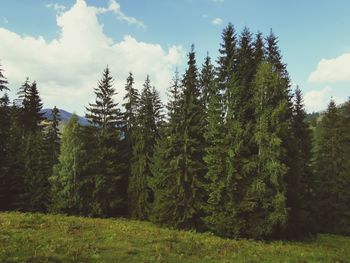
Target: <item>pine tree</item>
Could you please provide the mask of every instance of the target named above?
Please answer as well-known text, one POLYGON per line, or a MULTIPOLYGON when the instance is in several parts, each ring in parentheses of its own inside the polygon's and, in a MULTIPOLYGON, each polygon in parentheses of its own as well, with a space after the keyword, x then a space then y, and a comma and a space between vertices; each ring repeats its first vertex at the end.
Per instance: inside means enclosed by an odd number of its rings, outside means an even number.
POLYGON ((264 61, 265 58, 264 53, 264 40, 261 32, 258 32, 256 35, 255 40, 253 44, 254 50, 254 63, 255 71, 256 71, 260 63, 264 61))
POLYGON ((14 191, 13 186, 13 176, 11 176, 10 169, 11 162, 10 157, 10 149, 11 123, 11 115, 9 103, 9 99, 6 93, 0 100, 0 210, 11 210, 13 203, 13 196, 10 192, 14 191))
POLYGON ((140 98, 137 90, 134 86, 134 78, 132 73, 130 72, 126 82, 125 88, 126 94, 124 98, 125 103, 123 105, 125 109, 124 118, 125 123, 127 128, 126 132, 131 136, 132 132, 132 130, 136 125, 136 117, 140 98))
POLYGON ((237 234, 239 225, 235 219, 236 214, 235 211, 236 208, 233 202, 232 195, 232 178, 229 178, 226 163, 227 152, 228 148, 225 144, 225 123, 223 118, 220 92, 217 88, 216 92, 213 92, 210 98, 209 107, 207 117, 207 124, 204 135, 206 140, 207 145, 205 149, 205 153, 204 160, 208 170, 206 175, 207 183, 205 187, 208 197, 207 204, 204 206, 206 214, 204 220, 208 228, 215 233, 221 236, 233 237, 237 234))
POLYGON ((10 90, 9 89, 7 86, 8 82, 6 78, 4 77, 3 73, 3 69, 1 67, 1 63, 0 66, 0 91, 6 90, 10 90))
POLYGON ((43 104, 40 98, 38 88, 37 90, 37 85, 35 81, 30 85, 29 78, 27 78, 20 88, 17 94, 19 98, 15 101, 17 108, 18 106, 21 110, 20 124, 22 128, 24 133, 37 131, 42 129, 41 123, 45 118, 43 117, 44 113, 41 112, 43 104))
POLYGON ((60 134, 59 127, 60 117, 60 113, 57 107, 55 106, 52 111, 51 114, 51 121, 47 131, 46 138, 48 160, 49 162, 49 167, 52 167, 51 168, 57 163, 59 154, 60 142, 60 134))
POLYGON ((315 162, 315 188, 317 204, 317 209, 318 215, 317 220, 320 232, 327 233, 337 233, 342 234, 349 233, 349 195, 348 191, 349 183, 349 174, 348 170, 344 169, 348 161, 347 157, 345 153, 347 148, 344 144, 344 139, 348 137, 348 132, 342 133, 345 131, 342 127, 342 119, 339 110, 336 106, 334 100, 331 100, 325 113, 316 131, 315 162))
POLYGON ((208 54, 207 55, 204 62, 202 66, 201 73, 199 78, 199 82, 201 95, 201 99, 205 110, 207 111, 210 102, 210 98, 213 93, 215 93, 213 86, 214 86, 215 75, 215 71, 213 66, 211 62, 211 59, 208 54))
POLYGON ((45 147, 44 135, 41 122, 44 120, 43 113, 41 112, 42 104, 36 82, 29 84, 29 80, 27 79, 19 91, 19 102, 20 100, 18 111, 18 123, 21 130, 21 148, 16 154, 23 166, 23 171, 17 176, 22 177, 20 182, 23 182, 23 188, 20 197, 22 201, 20 207, 22 210, 37 211, 47 211, 49 187, 48 180, 49 173, 48 169, 49 165, 47 162, 45 147))
POLYGON ((350 195, 349 191, 350 187, 350 136, 349 132, 350 128, 350 96, 349 98, 342 107, 342 110, 340 115, 341 135, 342 155, 343 163, 342 170, 340 173, 338 183, 339 188, 338 193, 338 200, 336 208, 339 211, 338 214, 339 221, 337 223, 337 228, 336 233, 344 234, 349 235, 350 233, 350 195))
POLYGON ((86 178, 84 178, 84 166, 88 156, 84 150, 84 143, 82 140, 82 129, 79 123, 78 117, 73 114, 68 122, 64 127, 61 140, 60 151, 58 162, 54 167, 53 174, 49 179, 51 188, 50 194, 51 198, 50 210, 54 212, 58 212, 72 214, 81 214, 81 204, 85 202, 82 195, 82 189, 86 178))
POLYGON ((155 173, 151 184, 155 194, 155 208, 156 214, 154 221, 164 224, 182 228, 189 228, 200 229, 204 227, 201 218, 203 216, 202 205, 205 200, 205 195, 203 187, 205 172, 205 166, 203 162, 204 147, 203 126, 203 106, 200 99, 200 91, 198 85, 198 75, 193 47, 189 54, 188 67, 184 76, 183 83, 183 91, 181 101, 181 113, 182 117, 179 127, 173 132, 159 142, 155 156, 153 170, 155 173), (164 154, 164 158, 161 158, 161 154, 164 154), (167 177, 171 181, 165 181, 167 177))
POLYGON ((137 117, 138 128, 136 129, 135 144, 133 150, 131 169, 131 177, 129 178, 128 195, 129 213, 130 217, 144 220, 148 218, 150 206, 153 201, 153 194, 148 184, 149 179, 153 176, 151 171, 150 164, 152 160, 155 145, 156 141, 159 136, 159 130, 161 123, 161 112, 162 108, 158 93, 154 88, 152 89, 149 77, 147 75, 143 88, 139 104, 139 111, 137 117))
POLYGON ((90 103, 87 112, 86 117, 94 128, 95 134, 98 144, 96 151, 91 157, 95 159, 95 164, 91 166, 94 170, 94 174, 93 178, 94 184, 92 209, 91 214, 98 216, 110 216, 124 214, 125 206, 125 185, 127 170, 126 165, 122 160, 119 149, 121 142, 121 128, 120 126, 122 115, 117 107, 117 103, 114 102, 113 97, 116 93, 113 87, 113 80, 108 67, 104 70, 102 79, 98 82, 98 86, 95 90, 96 99, 95 103, 90 103))
POLYGON ((312 223, 313 220, 311 212, 313 208, 312 195, 312 191, 313 179, 311 165, 311 132, 305 120, 306 116, 301 91, 298 86, 295 91, 295 101, 293 106, 292 129, 294 139, 293 156, 293 162, 294 172, 293 176, 286 178, 287 187, 286 198, 287 196, 286 204, 289 211, 288 220, 288 224, 285 235, 289 238, 295 238, 299 239, 313 233, 315 230, 312 223))
POLYGON ((219 51, 219 58, 217 62, 218 65, 216 69, 217 80, 219 88, 223 94, 223 113, 228 112, 227 105, 227 101, 229 101, 233 98, 228 87, 232 83, 232 79, 234 75, 234 71, 236 66, 236 55, 237 49, 236 45, 237 43, 235 31, 233 26, 230 22, 227 27, 223 30, 222 37, 223 42, 219 51))
POLYGON ((283 81, 279 75, 274 70, 272 65, 268 63, 264 63, 259 66, 255 81, 256 92, 254 97, 256 108, 255 114, 258 116, 255 133, 255 138, 258 149, 257 164, 257 173, 248 190, 248 195, 250 198, 250 213, 246 214, 247 222, 247 235, 256 238, 269 238, 279 233, 285 226, 287 222, 286 195, 285 177, 289 168, 283 163, 285 151, 282 146, 282 140, 281 135, 286 127, 286 122, 284 115, 288 106, 288 102, 284 96, 284 88, 283 81))

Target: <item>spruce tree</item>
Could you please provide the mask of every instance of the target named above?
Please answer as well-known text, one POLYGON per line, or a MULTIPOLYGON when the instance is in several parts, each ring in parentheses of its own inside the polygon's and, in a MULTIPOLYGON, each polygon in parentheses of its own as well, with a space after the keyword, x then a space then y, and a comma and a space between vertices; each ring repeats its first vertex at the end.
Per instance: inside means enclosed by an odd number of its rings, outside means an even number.
MULTIPOLYGON (((205 200, 205 194, 203 185, 205 173, 205 166, 203 161, 204 149, 203 124, 203 107, 200 97, 200 91, 198 85, 198 75, 193 47, 189 54, 188 67, 183 79, 183 91, 180 103, 181 119, 177 128, 174 124, 175 130, 159 141, 153 164, 154 177, 151 183, 155 196, 155 213, 154 221, 171 226, 182 228, 187 228, 202 229, 203 225, 202 221, 203 211, 202 205, 205 200)), ((175 110, 174 118, 178 114, 175 110)), ((170 122, 174 121, 171 117, 170 122)))
POLYGON ((295 91, 294 102, 293 107, 292 126, 293 139, 294 143, 293 148, 293 166, 294 168, 293 175, 286 178, 287 187, 286 198, 286 205, 288 209, 288 225, 286 231, 285 236, 289 238, 300 239, 316 231, 312 223, 313 219, 312 210, 313 200, 312 191, 313 179, 311 165, 311 132, 305 120, 306 118, 306 114, 303 103, 301 90, 297 87, 295 91))
POLYGON ((202 66, 201 73, 199 77, 199 82, 201 95, 201 99, 205 110, 207 111, 209 106, 211 94, 215 93, 214 89, 215 71, 213 66, 211 62, 211 59, 208 54, 207 55, 204 62, 202 66))
MULTIPOLYGON (((131 140, 133 130, 137 124, 136 120, 139 103, 140 97, 138 93, 138 91, 134 86, 134 78, 132 73, 130 72, 128 77, 126 81, 125 89, 126 93, 124 97, 124 99, 125 103, 123 105, 125 109, 124 117, 124 121, 126 126, 126 137, 127 137, 131 140)), ((130 142, 132 146, 132 142, 130 141, 130 142)))
POLYGON ((236 66, 236 55, 237 49, 236 45, 237 43, 235 31, 233 26, 230 22, 227 27, 223 30, 222 37, 222 41, 221 46, 219 50, 219 57, 217 62, 218 66, 216 68, 216 73, 218 85, 219 88, 223 94, 223 113, 227 112, 227 101, 230 101, 232 99, 232 95, 228 86, 232 83, 232 79, 234 75, 234 70, 236 66))
POLYGON ((60 154, 58 159, 58 163, 54 166, 53 175, 49 178, 51 189, 50 195, 51 199, 50 210, 54 212, 58 212, 72 214, 80 214, 82 203, 84 203, 83 197, 81 192, 84 185, 85 178, 84 167, 87 160, 87 155, 84 149, 82 138, 82 129, 79 123, 78 117, 73 114, 68 123, 64 126, 62 136, 60 148, 60 154))
POLYGON ((93 200, 91 215, 99 216, 110 216, 124 214, 125 206, 125 185, 127 170, 126 165, 120 156, 121 152, 119 148, 121 145, 121 129, 120 125, 122 116, 113 98, 116 93, 113 87, 113 79, 107 66, 103 73, 102 79, 98 82, 98 86, 94 89, 96 97, 95 103, 90 103, 87 112, 86 117, 93 127, 94 136, 97 140, 98 144, 97 148, 91 157, 95 159, 95 163, 90 167, 94 169, 93 183, 94 181, 93 200))
POLYGON ((10 90, 9 89, 7 86, 8 82, 4 75, 3 74, 3 69, 1 67, 1 63, 0 65, 0 91, 6 90, 10 90))
POLYGON ((350 96, 349 98, 342 107, 342 110, 340 116, 341 135, 342 155, 343 163, 342 170, 340 173, 338 182, 339 186, 338 195, 338 201, 336 209, 339 210, 338 216, 339 220, 337 223, 337 228, 336 233, 348 235, 350 234, 350 195, 349 191, 350 187, 350 132, 349 134, 350 126, 350 96))
POLYGON ((225 137, 225 122, 222 113, 222 109, 221 98, 219 89, 216 89, 216 92, 213 92, 210 98, 209 107, 207 117, 207 124, 204 135, 206 140, 206 144, 204 160, 207 167, 206 180, 205 188, 207 193, 208 198, 207 202, 204 206, 206 214, 204 218, 207 227, 212 231, 218 235, 232 237, 237 234, 239 226, 235 218, 236 214, 234 201, 231 197, 234 189, 230 189, 233 185, 233 178, 230 178, 228 168, 226 164, 227 151, 231 152, 233 150, 227 148, 225 137))
POLYGON ((51 121, 48 127, 46 135, 47 152, 49 164, 50 167, 52 167, 57 163, 59 154, 60 142, 60 129, 59 131, 60 114, 59 110, 56 106, 52 109, 51 116, 51 121))
POLYGON ((349 156, 346 153, 348 146, 343 143, 348 143, 348 133, 342 127, 343 123, 340 111, 333 100, 331 100, 325 113, 316 131, 315 162, 315 187, 317 206, 317 221, 319 225, 319 231, 325 233, 329 233, 348 234, 350 222, 349 217, 349 195, 348 191, 349 183, 349 172, 346 168, 349 156))
POLYGON ((255 113, 258 119, 257 120, 255 131, 255 140, 258 148, 257 163, 257 173, 249 187, 248 192, 250 209, 245 211, 250 212, 246 215, 247 223, 247 235, 256 238, 269 238, 280 233, 281 229, 285 228, 288 218, 286 206, 286 190, 285 179, 288 169, 284 161, 285 150, 282 146, 282 138, 281 136, 286 128, 287 122, 284 117, 286 111, 288 106, 288 102, 284 95, 284 89, 283 80, 278 73, 275 72, 273 66, 268 63, 263 63, 259 67, 255 80, 255 84, 256 92, 254 98, 256 108, 255 113))
POLYGON ((50 172, 48 168, 49 166, 47 160, 42 122, 44 119, 42 111, 42 103, 37 86, 35 81, 30 85, 28 78, 19 90, 19 109, 18 122, 21 129, 22 136, 21 143, 21 147, 17 154, 23 165, 23 172, 18 176, 22 177, 21 181, 23 182, 23 190, 20 195, 22 200, 21 209, 32 211, 46 211, 48 203, 49 186, 48 179, 50 172))
POLYGON ((10 192, 14 191, 13 186, 13 176, 11 176, 10 169, 11 162, 10 155, 10 150, 11 122, 11 115, 9 103, 9 99, 6 93, 0 100, 0 210, 11 210, 13 203, 13 196, 10 192))
POLYGON ((153 193, 148 184, 149 179, 153 176, 150 165, 152 160, 155 144, 159 136, 159 132, 161 121, 161 114, 162 108, 158 93, 151 85, 149 77, 147 75, 143 88, 139 104, 139 111, 137 117, 138 126, 136 130, 131 167, 131 176, 129 179, 128 193, 129 215, 133 218, 144 220, 148 218, 151 204, 153 201, 153 193))

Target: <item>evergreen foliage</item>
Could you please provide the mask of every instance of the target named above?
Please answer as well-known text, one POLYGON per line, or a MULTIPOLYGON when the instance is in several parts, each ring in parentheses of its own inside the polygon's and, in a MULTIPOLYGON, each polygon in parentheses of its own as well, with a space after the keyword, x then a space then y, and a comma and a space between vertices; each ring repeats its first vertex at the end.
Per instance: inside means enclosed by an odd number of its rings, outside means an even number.
POLYGON ((84 176, 84 169, 87 158, 87 154, 84 150, 84 147, 82 139, 82 129, 78 121, 77 115, 73 115, 63 129, 62 137, 61 139, 60 154, 58 159, 58 163, 54 166, 52 176, 50 177, 51 195, 51 199, 50 210, 54 212, 58 212, 70 214, 81 214, 81 203, 83 203, 81 191, 86 179, 84 176))
POLYGON ((93 201, 91 214, 98 216, 110 216, 123 214, 125 210, 125 184, 127 172, 127 167, 120 157, 120 153, 119 148, 121 144, 121 128, 122 115, 113 98, 116 93, 113 87, 113 79, 107 66, 103 73, 102 79, 98 82, 98 86, 94 89, 96 97, 95 103, 90 103, 88 108, 86 116, 93 127, 91 130, 93 133, 92 138, 96 139, 98 143, 93 155, 94 161, 91 166, 93 176, 92 180, 94 185, 93 190, 93 201))
POLYGON ((129 215, 133 218, 145 220, 148 219, 150 207, 154 199, 152 190, 149 186, 148 181, 153 175, 150 167, 152 160, 156 141, 159 137, 159 131, 162 121, 162 105, 158 93, 154 87, 152 88, 149 77, 148 75, 144 83, 139 103, 139 110, 137 116, 137 128, 135 132, 135 142, 133 152, 131 167, 131 175, 129 179, 128 193, 129 215))

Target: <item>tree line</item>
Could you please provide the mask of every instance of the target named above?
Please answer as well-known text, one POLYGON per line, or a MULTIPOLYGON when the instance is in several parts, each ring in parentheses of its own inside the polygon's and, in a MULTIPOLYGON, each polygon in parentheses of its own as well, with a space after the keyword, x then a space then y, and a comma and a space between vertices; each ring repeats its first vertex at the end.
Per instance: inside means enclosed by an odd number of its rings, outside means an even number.
POLYGON ((319 232, 350 234, 350 100, 337 108, 333 100, 312 129, 307 121, 300 88, 292 90, 289 75, 278 46, 278 38, 271 32, 266 38, 260 33, 253 35, 246 27, 239 35, 231 23, 223 31, 218 60, 214 64, 208 54, 199 69, 193 45, 189 53, 186 70, 182 76, 176 71, 168 92, 167 105, 162 103, 158 92, 147 77, 140 92, 135 86, 133 73, 129 73, 125 86, 125 96, 121 107, 112 99, 116 93, 110 68, 106 68, 94 91, 95 101, 86 106, 86 117, 91 125, 81 126, 76 114, 65 124, 61 135, 59 110, 55 107, 49 122, 44 120, 37 83, 27 79, 19 89, 17 98, 11 103, 7 94, 8 82, 0 68, 0 90, 4 93, 0 102, 0 210, 36 211, 98 217, 124 217, 150 221, 175 228, 209 231, 224 237, 266 239, 300 239, 314 235, 319 232))

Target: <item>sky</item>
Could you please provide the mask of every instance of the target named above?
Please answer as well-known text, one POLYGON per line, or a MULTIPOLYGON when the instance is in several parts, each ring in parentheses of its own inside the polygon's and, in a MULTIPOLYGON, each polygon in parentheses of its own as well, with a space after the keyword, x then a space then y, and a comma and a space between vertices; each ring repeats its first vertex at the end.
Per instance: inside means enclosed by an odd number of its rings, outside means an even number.
POLYGON ((10 97, 14 98, 17 90, 27 77, 37 83, 45 108, 57 107, 83 115, 88 102, 92 102, 94 98, 93 90, 101 76, 104 68, 108 65, 114 78, 114 86, 119 94, 115 98, 121 105, 124 92, 125 81, 130 71, 134 74, 137 88, 141 89, 145 78, 149 73, 152 84, 160 91, 162 99, 166 100, 166 92, 176 68, 183 74, 186 66, 187 54, 192 44, 195 45, 198 67, 202 64, 207 53, 216 61, 221 40, 222 29, 231 21, 238 33, 247 26, 254 34, 259 31, 266 35, 272 30, 279 39, 279 46, 291 77, 293 87, 299 85, 304 95, 304 101, 308 112, 325 110, 331 97, 338 103, 344 102, 350 95, 350 1, 344 0, 331 1, 325 0, 291 1, 269 0, 121 0, 1 0, 0 17, 0 63, 10 84, 10 97))

